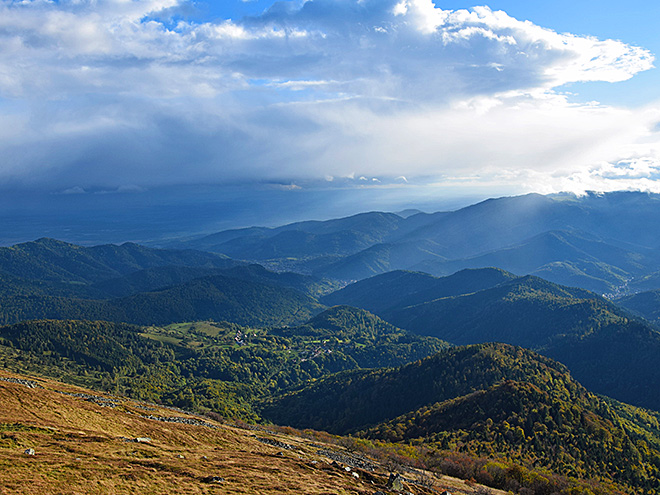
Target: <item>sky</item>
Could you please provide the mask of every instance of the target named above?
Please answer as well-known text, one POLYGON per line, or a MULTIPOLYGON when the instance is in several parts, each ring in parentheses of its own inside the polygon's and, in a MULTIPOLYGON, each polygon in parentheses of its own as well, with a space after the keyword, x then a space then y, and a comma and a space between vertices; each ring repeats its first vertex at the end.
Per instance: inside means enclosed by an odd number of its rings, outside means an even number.
MULTIPOLYGON (((131 218, 158 224, 158 212, 185 205, 182 223, 191 211, 213 211, 213 218, 198 229, 302 219, 303 215, 330 216, 371 209, 438 208, 469 199, 534 192, 635 190, 660 191, 660 85, 656 57, 660 50, 660 3, 655 1, 573 0, 536 1, 324 0, 190 2, 185 0, 0 0, 0 226, 39 233, 34 218, 49 212, 55 225, 90 210, 100 218, 131 218), (272 201, 288 214, 276 214, 272 201)), ((83 228, 71 220, 66 229, 83 228)))

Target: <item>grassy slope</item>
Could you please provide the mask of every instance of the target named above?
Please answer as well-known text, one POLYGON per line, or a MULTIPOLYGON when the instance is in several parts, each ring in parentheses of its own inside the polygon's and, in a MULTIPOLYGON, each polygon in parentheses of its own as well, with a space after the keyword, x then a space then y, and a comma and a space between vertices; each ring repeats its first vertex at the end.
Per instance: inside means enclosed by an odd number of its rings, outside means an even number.
MULTIPOLYGON (((105 397, 115 401, 116 408, 102 407, 97 403, 57 392, 96 394, 89 391, 49 380, 35 379, 42 388, 29 388, 24 385, 5 381, 16 377, 0 370, 0 480, 0 494, 160 494, 183 493, 196 494, 219 493, 246 494, 295 493, 320 494, 370 494, 377 490, 387 491, 388 471, 375 460, 368 459, 374 466, 374 472, 353 467, 359 478, 343 468, 358 458, 335 443, 327 444, 315 436, 314 443, 291 432, 276 432, 258 428, 246 429, 150 404, 140 403, 118 397, 105 397), (145 416, 185 418, 205 422, 207 426, 149 420, 145 416), (321 449, 343 456, 344 461, 334 464, 321 449), (141 444, 128 440, 146 436, 152 440, 141 444), (278 445, 266 444, 258 439, 282 443, 278 445), (221 483, 211 482, 210 477, 223 478, 221 483), (31 447, 36 455, 28 455, 23 452, 31 447)), ((476 494, 479 487, 444 477, 432 478, 435 490, 449 489, 456 494, 476 494)), ((418 494, 433 494, 429 488, 405 483, 404 488, 418 494)), ((407 471, 406 478, 419 479, 421 473, 407 471)), ((492 491, 497 495, 505 492, 492 491)))

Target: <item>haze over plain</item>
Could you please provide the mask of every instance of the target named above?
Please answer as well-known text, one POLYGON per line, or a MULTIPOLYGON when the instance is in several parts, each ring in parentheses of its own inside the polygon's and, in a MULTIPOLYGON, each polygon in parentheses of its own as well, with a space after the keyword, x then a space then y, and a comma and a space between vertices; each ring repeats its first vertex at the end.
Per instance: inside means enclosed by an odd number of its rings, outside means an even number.
POLYGON ((36 237, 26 224, 52 229, 46 234, 80 242, 145 240, 144 229, 161 235, 300 220, 302 215, 325 218, 374 209, 394 211, 413 206, 434 210, 462 206, 486 197, 534 192, 637 189, 658 191, 659 137, 658 75, 653 63, 658 47, 654 27, 660 8, 651 1, 557 2, 545 6, 516 1, 491 2, 488 6, 425 0, 350 0, 189 2, 184 0, 12 2, 0 3, 0 184, 7 243, 36 237), (96 223, 94 238, 73 237, 96 223), (194 215, 195 226, 183 225, 194 215))

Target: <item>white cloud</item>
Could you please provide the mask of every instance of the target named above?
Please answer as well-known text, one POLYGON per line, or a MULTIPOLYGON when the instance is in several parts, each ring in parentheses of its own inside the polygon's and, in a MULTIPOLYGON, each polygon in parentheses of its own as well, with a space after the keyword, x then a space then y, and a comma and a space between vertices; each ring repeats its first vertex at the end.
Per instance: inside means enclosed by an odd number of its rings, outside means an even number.
POLYGON ((7 183, 44 183, 63 190, 116 190, 129 183, 138 188, 161 184, 265 179, 293 185, 298 180, 355 177, 399 178, 404 170, 407 179, 470 177, 475 181, 517 180, 523 188, 655 180, 659 137, 652 129, 660 119, 653 108, 638 111, 570 103, 567 96, 553 92, 566 83, 586 81, 621 82, 652 66, 653 56, 645 50, 619 41, 558 33, 483 7, 456 11, 438 9, 430 0, 315 0, 278 3, 260 17, 201 23, 173 20, 172 15, 188 5, 184 0, 63 0, 56 2, 0 0, 0 156, 0 181, 7 183))

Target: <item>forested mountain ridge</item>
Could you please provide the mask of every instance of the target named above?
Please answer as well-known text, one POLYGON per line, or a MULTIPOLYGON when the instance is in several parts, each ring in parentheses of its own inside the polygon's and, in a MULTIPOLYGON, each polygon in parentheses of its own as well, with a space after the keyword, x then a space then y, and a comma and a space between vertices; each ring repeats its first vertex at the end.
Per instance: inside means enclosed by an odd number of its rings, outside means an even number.
POLYGON ((213 411, 246 419, 257 419, 255 405, 264 395, 302 385, 306 382, 338 371, 387 365, 396 366, 426 357, 448 347, 447 343, 431 337, 416 336, 386 323, 368 312, 354 308, 336 307, 328 310, 299 327, 267 328, 250 328, 226 322, 203 322, 144 327, 119 323, 73 320, 36 320, 0 327, 0 357, 5 368, 20 372, 26 371, 60 377, 66 375, 80 383, 122 392, 137 398, 162 401, 169 404, 213 411))
POLYGON ((411 272, 393 272, 357 282, 323 298, 324 302, 351 304, 368 308, 396 326, 424 335, 431 335, 455 344, 468 344, 498 341, 528 347, 560 361, 569 367, 578 380, 594 391, 631 403, 660 410, 660 403, 655 392, 660 385, 660 370, 657 357, 660 353, 660 334, 651 325, 596 294, 579 288, 560 286, 534 276, 514 277, 506 272, 489 269, 475 269, 460 272, 448 277, 438 278, 411 272))
POLYGON ((339 433, 354 432, 367 438, 393 441, 422 442, 430 448, 450 449, 478 455, 503 456, 572 476, 600 477, 636 486, 642 493, 651 493, 659 487, 660 459, 659 415, 640 411, 635 419, 628 406, 598 398, 574 381, 562 365, 523 349, 501 344, 485 344, 449 349, 419 362, 392 369, 350 371, 324 378, 299 391, 273 400, 265 409, 264 414, 283 424, 310 425, 339 433), (625 469, 612 469, 624 465, 625 469))
POLYGON ((645 318, 655 324, 656 326, 660 324, 660 290, 639 292, 631 295, 621 297, 616 299, 616 303, 632 312, 645 318))
POLYGON ((206 319, 227 320, 248 325, 280 325, 301 323, 324 308, 313 297, 333 289, 334 283, 295 273, 273 273, 258 265, 249 265, 215 254, 189 250, 184 251, 153 249, 131 244, 99 246, 88 248, 49 239, 41 239, 37 241, 0 249, 0 324, 15 323, 24 320, 45 318, 103 320, 141 324, 157 324, 206 319))
POLYGON ((65 297, 33 295, 4 296, 0 310, 0 323, 11 323, 31 319, 73 319, 104 320, 145 325, 212 319, 230 321, 245 325, 275 325, 296 324, 304 321, 324 308, 312 298, 296 290, 267 283, 256 282, 220 275, 198 278, 182 284, 160 290, 139 293, 121 298, 99 300, 65 297))
MULTIPOLYGON (((336 433, 345 433, 361 430, 427 405, 461 396, 490 387, 505 380, 525 381, 547 388, 548 383, 567 374, 567 369, 561 364, 532 352, 505 344, 482 344, 450 348, 422 360, 396 368, 385 368, 370 370, 354 370, 327 377, 311 384, 305 388, 273 399, 264 407, 264 415, 275 422, 297 426, 306 425, 336 433)), ((571 390, 567 389, 563 391, 567 399, 571 395, 571 390)), ((560 380, 560 385, 574 387, 571 381, 568 385, 560 380)))

